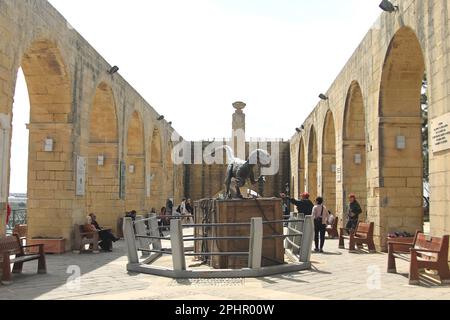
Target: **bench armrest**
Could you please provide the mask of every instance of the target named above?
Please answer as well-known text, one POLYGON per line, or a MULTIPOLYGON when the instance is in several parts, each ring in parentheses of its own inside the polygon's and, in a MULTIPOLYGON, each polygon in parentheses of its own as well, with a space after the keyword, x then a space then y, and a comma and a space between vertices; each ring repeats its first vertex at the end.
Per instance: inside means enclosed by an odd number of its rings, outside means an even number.
POLYGON ((0 253, 2 255, 6 253, 10 253, 8 254, 12 255, 16 252, 18 251, 13 249, 12 249, 10 250, 1 250, 0 253))
POLYGON ((411 252, 428 253, 433 253, 438 254, 442 252, 441 250, 435 250, 421 249, 411 248, 410 250, 411 252))
POLYGON ((41 247, 42 246, 43 248, 44 244, 36 244, 34 245, 30 245, 22 246, 22 248, 28 248, 37 247, 41 247))
POLYGON ((82 236, 89 235, 94 235, 99 233, 99 231, 94 231, 96 232, 82 232, 78 233, 82 236))
POLYGON ((410 242, 400 242, 392 241, 388 241, 388 245, 397 245, 412 246, 414 245, 414 242, 408 243, 410 242))

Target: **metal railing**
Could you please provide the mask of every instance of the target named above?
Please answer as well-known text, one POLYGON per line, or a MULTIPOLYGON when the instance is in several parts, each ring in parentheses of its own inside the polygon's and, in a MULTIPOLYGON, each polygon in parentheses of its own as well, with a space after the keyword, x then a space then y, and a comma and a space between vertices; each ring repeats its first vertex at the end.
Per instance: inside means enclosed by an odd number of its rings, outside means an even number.
POLYGON ((18 225, 22 225, 27 224, 27 209, 13 209, 10 216, 6 229, 7 234, 11 234, 13 231, 15 226, 18 225))
POLYGON ((261 218, 252 218, 250 223, 233 223, 183 224, 181 219, 171 219, 170 224, 170 236, 160 236, 160 229, 167 227, 158 225, 158 216, 154 215, 146 219, 139 216, 133 222, 131 218, 124 218, 124 234, 127 247, 129 264, 139 264, 138 252, 142 252, 142 257, 152 258, 164 254, 172 255, 173 267, 175 271, 186 271, 186 256, 206 257, 217 256, 248 256, 248 268, 253 269, 261 269, 263 240, 285 238, 285 249, 297 257, 299 261, 306 262, 310 261, 313 232, 313 224, 312 217, 304 217, 296 218, 292 215, 286 220, 265 221, 261 218), (211 241, 218 240, 233 241, 249 241, 249 251, 243 252, 197 252, 193 249, 185 248, 185 242, 211 241), (207 236, 183 235, 183 228, 205 228, 207 227, 221 228, 242 227, 250 227, 249 236, 207 236), (264 236, 264 225, 275 225, 278 224, 287 224, 286 233, 280 234, 275 234, 264 236), (162 248, 162 240, 170 241, 171 249, 162 248), (145 222, 148 222, 148 231, 146 227, 145 222), (135 244, 137 239, 139 246, 135 244))

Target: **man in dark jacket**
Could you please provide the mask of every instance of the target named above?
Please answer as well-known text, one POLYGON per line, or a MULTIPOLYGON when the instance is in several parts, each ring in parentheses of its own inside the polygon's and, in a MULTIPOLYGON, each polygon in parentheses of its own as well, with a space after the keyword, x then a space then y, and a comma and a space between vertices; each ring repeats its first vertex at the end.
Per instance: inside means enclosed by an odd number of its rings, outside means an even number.
POLYGON ((350 232, 354 231, 357 227, 359 219, 359 215, 363 212, 360 205, 356 199, 356 195, 352 194, 349 196, 348 217, 348 221, 346 225, 346 228, 348 232, 350 232))
POLYGON ((314 206, 314 205, 310 199, 309 201, 310 195, 306 192, 301 194, 301 200, 297 200, 293 198, 287 197, 284 193, 280 195, 282 199, 288 199, 291 203, 297 207, 298 212, 303 214, 307 216, 312 214, 312 210, 314 206))

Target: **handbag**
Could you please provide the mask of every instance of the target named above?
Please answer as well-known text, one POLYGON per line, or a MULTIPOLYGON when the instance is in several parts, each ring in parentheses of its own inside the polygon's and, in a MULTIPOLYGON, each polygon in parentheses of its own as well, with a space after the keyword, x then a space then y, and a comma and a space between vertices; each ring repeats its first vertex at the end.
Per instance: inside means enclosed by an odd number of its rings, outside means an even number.
POLYGON ((323 214, 324 208, 322 204, 322 209, 320 217, 319 217, 315 219, 318 223, 323 224, 323 214))

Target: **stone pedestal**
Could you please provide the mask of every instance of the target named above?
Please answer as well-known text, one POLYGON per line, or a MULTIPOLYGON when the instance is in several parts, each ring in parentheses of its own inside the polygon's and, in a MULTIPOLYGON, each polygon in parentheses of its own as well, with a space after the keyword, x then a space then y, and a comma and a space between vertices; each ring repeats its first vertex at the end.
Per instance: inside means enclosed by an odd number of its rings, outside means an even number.
MULTIPOLYGON (((250 223, 252 218, 261 218, 265 221, 283 220, 282 205, 282 200, 274 198, 260 198, 262 199, 234 200, 204 200, 200 201, 195 204, 195 215, 197 223, 250 223)), ((196 252, 249 252, 249 240, 220 240, 200 242, 196 243, 196 252)), ((284 249, 283 238, 263 239, 262 260, 262 267, 269 266, 279 265, 284 263, 284 249)), ((196 237, 207 235, 209 237, 250 237, 250 225, 246 226, 228 226, 205 228, 205 230, 198 229, 195 232, 196 237)), ((239 269, 248 267, 248 256, 214 256, 209 259, 210 266, 216 269, 239 269)), ((275 234, 279 235, 283 235, 283 225, 280 223, 270 225, 264 223, 263 232, 264 237, 270 236, 275 234)))

